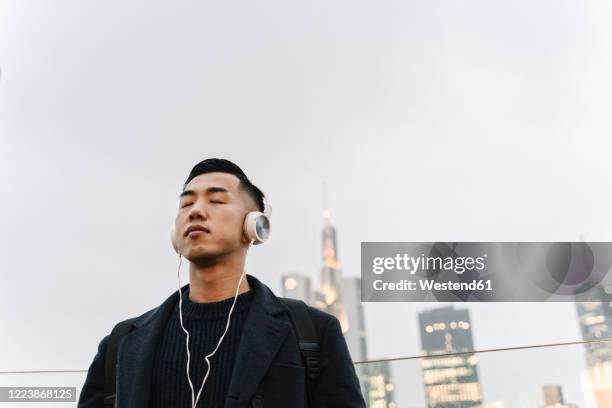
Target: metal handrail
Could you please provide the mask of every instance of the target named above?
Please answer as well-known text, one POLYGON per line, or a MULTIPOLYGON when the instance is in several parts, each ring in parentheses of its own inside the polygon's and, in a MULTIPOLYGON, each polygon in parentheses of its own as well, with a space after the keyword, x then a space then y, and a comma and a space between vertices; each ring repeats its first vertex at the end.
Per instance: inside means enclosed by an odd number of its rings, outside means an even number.
MULTIPOLYGON (((438 354, 424 355, 391 358, 375 359, 359 361, 354 361, 354 365, 363 364, 378 362, 383 362, 409 360, 428 358, 435 358, 464 355, 470 355, 484 353, 509 351, 540 348, 575 345, 597 343, 612 342, 612 337, 607 337, 607 338, 569 342, 552 343, 511 347, 488 349, 460 352, 454 352, 438 354)), ((75 369, 73 370, 33 370, 11 371, 0 371, 0 374, 27 374, 50 373, 85 373, 89 370, 75 369)))

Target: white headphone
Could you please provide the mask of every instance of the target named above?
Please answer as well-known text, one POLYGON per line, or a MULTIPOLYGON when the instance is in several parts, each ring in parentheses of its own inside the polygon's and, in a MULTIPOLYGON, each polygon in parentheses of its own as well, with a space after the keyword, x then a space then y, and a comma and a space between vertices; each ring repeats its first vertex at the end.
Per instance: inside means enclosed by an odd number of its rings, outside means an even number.
MULTIPOLYGON (((233 302, 229 312, 225 329, 214 350, 205 356, 207 364, 207 370, 197 395, 195 393, 189 372, 190 359, 189 342, 189 333, 185 328, 183 324, 182 307, 182 297, 180 271, 182 260, 182 254, 177 248, 175 230, 173 226, 171 233, 171 238, 172 246, 179 256, 179 262, 177 274, 179 297, 179 314, 181 327, 186 335, 186 347, 187 357, 186 372, 191 391, 192 399, 192 408, 195 408, 200 398, 205 383, 210 372, 211 365, 209 360, 216 352, 220 346, 229 327, 231 316, 233 310, 237 299, 240 286, 246 271, 247 270, 243 270, 237 285, 233 302)), ((249 241, 249 245, 256 245, 267 241, 270 233, 270 227, 271 207, 266 197, 264 195, 264 212, 256 211, 249 212, 246 216, 243 225, 243 232, 249 241)))

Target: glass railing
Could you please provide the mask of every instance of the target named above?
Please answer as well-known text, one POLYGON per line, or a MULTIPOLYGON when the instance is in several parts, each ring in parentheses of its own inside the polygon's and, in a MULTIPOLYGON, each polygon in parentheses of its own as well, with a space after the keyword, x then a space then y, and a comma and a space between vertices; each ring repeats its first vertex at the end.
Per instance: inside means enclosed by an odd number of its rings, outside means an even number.
MULTIPOLYGON (((507 408, 612 408, 612 339, 594 341, 538 345, 460 353, 446 352, 430 357, 419 356, 372 360, 355 362, 355 367, 361 381, 362 390, 370 408, 455 408, 472 407, 507 408)), ((86 376, 86 370, 42 371, 0 372, 0 387, 76 387, 77 399, 86 376)), ((36 403, 4 403, 0 407, 18 407, 35 406, 36 403)), ((75 407, 77 402, 56 402, 47 406, 60 407, 75 407)))

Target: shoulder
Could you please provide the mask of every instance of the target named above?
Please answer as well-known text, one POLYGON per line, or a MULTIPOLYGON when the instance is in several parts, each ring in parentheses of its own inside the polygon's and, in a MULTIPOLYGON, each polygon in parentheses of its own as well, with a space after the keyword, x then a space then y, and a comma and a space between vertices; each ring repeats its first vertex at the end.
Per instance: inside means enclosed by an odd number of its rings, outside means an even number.
MULTIPOLYGON (((143 326, 156 319, 164 316, 171 312, 174 307, 176 307, 178 300, 178 292, 174 292, 159 305, 148 310, 143 313, 121 321, 116 324, 115 327, 121 324, 131 324, 132 326, 137 328, 143 326)), ((187 285, 180 289, 183 290, 187 285)))
POLYGON ((319 325, 326 328, 328 324, 333 324, 334 322, 338 322, 338 319, 332 314, 312 306, 308 305, 309 312, 315 324, 315 325, 319 325))
POLYGON ((139 315, 135 316, 122 320, 116 322, 113 326, 113 330, 121 325, 130 325, 135 327, 139 327, 145 324, 153 318, 159 311, 160 307, 158 306, 147 311, 139 315))
POLYGON ((326 338, 335 337, 339 334, 342 335, 340 328, 340 323, 337 317, 330 313, 310 305, 306 304, 307 309, 317 333, 320 341, 324 342, 326 338))
POLYGON ((130 322, 134 325, 139 326, 150 320, 151 318, 155 316, 160 312, 161 306, 157 306, 139 315, 125 320, 125 321, 130 322))
POLYGON ((320 341, 324 343, 334 339, 340 338, 344 341, 344 336, 341 329, 340 321, 335 315, 312 306, 308 306, 310 312, 317 331, 319 334, 320 341))

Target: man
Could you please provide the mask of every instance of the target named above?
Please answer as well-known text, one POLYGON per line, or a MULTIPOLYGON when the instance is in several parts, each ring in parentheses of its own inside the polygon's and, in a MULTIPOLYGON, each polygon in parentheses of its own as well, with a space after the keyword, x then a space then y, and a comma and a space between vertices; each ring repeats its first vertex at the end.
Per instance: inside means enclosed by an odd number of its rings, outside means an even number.
MULTIPOLYGON (((244 271, 247 252, 253 241, 243 227, 248 213, 266 211, 265 197, 237 165, 225 159, 206 159, 194 166, 183 187, 173 233, 173 244, 180 257, 189 260, 189 282, 157 308, 131 320, 131 331, 120 340, 116 368, 116 407, 204 407, 208 408, 269 407, 298 408, 307 406, 306 370, 302 362, 297 335, 293 329, 287 308, 266 285, 244 271)), ((312 407, 365 407, 358 380, 338 319, 332 315, 308 306, 320 343, 320 372, 312 386, 312 407)), ((78 403, 79 408, 104 407, 105 360, 109 341, 108 335, 102 339, 88 372, 78 403)))

